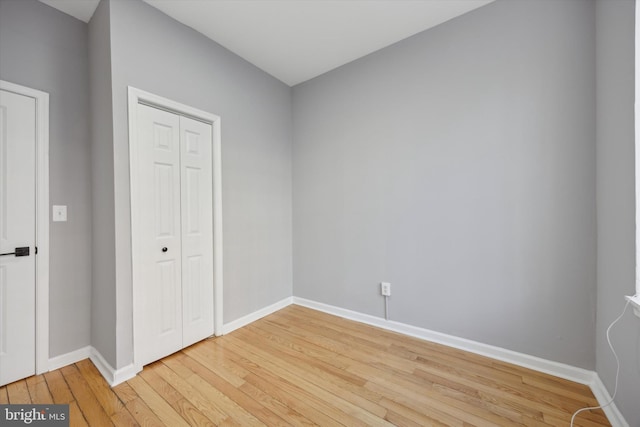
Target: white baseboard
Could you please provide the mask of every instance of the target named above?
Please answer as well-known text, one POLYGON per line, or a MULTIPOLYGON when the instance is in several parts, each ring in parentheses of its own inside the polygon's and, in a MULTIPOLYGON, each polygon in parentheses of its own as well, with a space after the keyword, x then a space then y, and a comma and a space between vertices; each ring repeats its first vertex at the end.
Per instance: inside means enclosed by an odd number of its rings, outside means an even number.
MULTIPOLYGON (((293 304, 302 306, 366 324, 428 341, 437 343, 524 367, 589 386, 600 405, 608 403, 611 399, 609 393, 596 372, 502 348, 406 324, 385 319, 298 297, 293 297, 293 304)), ((613 427, 630 427, 614 404, 603 408, 613 427)))
POLYGON ((75 363, 85 359, 89 358, 91 353, 91 346, 87 346, 77 350, 61 355, 54 357, 49 359, 48 364, 48 370, 50 371, 58 369, 75 363))
POLYGON ((125 381, 134 377, 139 371, 135 369, 134 365, 130 364, 117 370, 114 369, 95 348, 91 347, 91 352, 90 359, 110 386, 113 387, 125 381))
POLYGON ((231 322, 224 324, 222 329, 224 335, 238 329, 277 311, 287 306, 292 304, 293 297, 287 297, 287 298, 242 317, 231 322))
POLYGON ((93 363, 108 383, 112 387, 121 383, 135 376, 138 371, 134 369, 133 364, 129 365, 117 370, 113 369, 110 365, 94 347, 90 346, 86 346, 77 350, 61 355, 49 359, 48 366, 49 371, 55 370, 78 362, 85 359, 89 358, 93 363))
MULTIPOLYGON (((594 372, 592 381, 589 385, 596 399, 600 405, 605 405, 612 400, 610 395, 604 384, 597 373, 594 372)), ((629 427, 629 425, 615 404, 614 402, 602 408, 613 427, 629 427)))

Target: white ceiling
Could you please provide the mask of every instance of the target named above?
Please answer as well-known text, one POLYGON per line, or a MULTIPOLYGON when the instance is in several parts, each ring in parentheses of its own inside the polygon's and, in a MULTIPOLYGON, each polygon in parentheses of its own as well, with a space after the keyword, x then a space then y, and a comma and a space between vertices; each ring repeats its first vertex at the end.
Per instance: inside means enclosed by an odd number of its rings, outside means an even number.
MULTIPOLYGON (((143 0, 150 5, 210 38, 290 86, 298 84, 415 34, 489 3, 494 0, 143 0)), ((39 0, 86 22, 90 20, 99 0, 39 0)))
POLYGON ((85 22, 89 22, 100 0, 40 0, 41 2, 46 4, 70 15, 85 22))

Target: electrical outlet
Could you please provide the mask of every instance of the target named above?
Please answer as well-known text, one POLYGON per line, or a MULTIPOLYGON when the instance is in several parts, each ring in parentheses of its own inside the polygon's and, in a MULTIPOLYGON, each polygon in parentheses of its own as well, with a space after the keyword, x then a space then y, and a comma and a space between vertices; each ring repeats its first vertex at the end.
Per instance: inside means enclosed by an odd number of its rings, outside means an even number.
POLYGON ((381 282, 380 286, 381 288, 381 295, 386 296, 390 296, 391 294, 391 284, 387 282, 381 282))

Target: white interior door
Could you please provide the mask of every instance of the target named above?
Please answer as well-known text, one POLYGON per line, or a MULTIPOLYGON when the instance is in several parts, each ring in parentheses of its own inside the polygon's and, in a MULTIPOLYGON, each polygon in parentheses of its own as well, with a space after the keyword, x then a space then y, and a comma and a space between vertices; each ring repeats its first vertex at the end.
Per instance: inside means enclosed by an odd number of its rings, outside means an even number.
POLYGON ((143 287, 143 299, 144 343, 141 353, 143 365, 157 360, 182 348, 182 295, 181 278, 182 272, 180 208, 180 147, 179 116, 168 112, 143 105, 138 105, 139 178, 141 202, 141 230, 139 230, 140 264, 134 267, 141 269, 141 283, 136 284, 143 287))
POLYGON ((183 348, 214 334, 213 257, 213 225, 212 202, 213 197, 212 178, 212 125, 184 117, 180 117, 181 153, 181 206, 182 240, 183 334, 183 348))
POLYGON ((139 249, 138 281, 134 286, 142 286, 143 336, 140 352, 142 366, 214 334, 213 266, 212 161, 212 125, 138 103, 137 125, 138 129, 137 176, 140 198, 139 205, 140 230, 134 230, 134 243, 139 249))
POLYGON ((36 195, 35 168, 36 162, 36 104, 33 98, 1 90, 0 95, 0 254, 9 254, 0 256, 0 386, 35 374, 35 253, 36 195), (29 255, 15 256, 16 248, 28 247, 29 255))

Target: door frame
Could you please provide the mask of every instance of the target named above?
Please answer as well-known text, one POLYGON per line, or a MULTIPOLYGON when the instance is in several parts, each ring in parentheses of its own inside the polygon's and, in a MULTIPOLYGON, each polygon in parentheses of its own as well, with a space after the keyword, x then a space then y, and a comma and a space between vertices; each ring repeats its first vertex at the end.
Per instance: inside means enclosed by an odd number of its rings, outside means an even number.
POLYGON ((0 89, 35 99, 36 111, 36 217, 35 244, 37 248, 37 254, 35 260, 36 300, 35 341, 35 373, 40 374, 49 371, 49 93, 5 81, 0 79, 0 89))
POLYGON ((143 297, 141 287, 136 284, 141 281, 139 269, 135 268, 140 255, 136 246, 134 236, 138 232, 141 221, 139 205, 141 189, 137 187, 138 177, 138 163, 137 108, 138 104, 146 105, 207 123, 212 125, 213 227, 214 333, 217 337, 223 334, 223 253, 222 220, 221 125, 219 116, 174 101, 133 87, 128 85, 128 120, 129 132, 131 225, 132 261, 133 355, 133 365, 137 372, 143 369, 140 360, 140 346, 142 342, 142 316, 141 303, 143 297))

